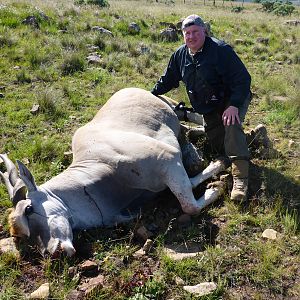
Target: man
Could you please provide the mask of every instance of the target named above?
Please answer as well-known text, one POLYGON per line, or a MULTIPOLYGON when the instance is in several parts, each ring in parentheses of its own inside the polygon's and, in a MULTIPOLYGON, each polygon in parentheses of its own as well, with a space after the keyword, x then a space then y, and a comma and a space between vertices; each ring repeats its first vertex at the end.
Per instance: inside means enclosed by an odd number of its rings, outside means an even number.
POLYGON ((250 86, 251 78, 246 68, 232 48, 224 42, 207 36, 206 31, 206 27, 202 19, 197 15, 190 15, 182 22, 182 30, 185 44, 178 48, 172 55, 164 74, 160 78, 151 92, 155 95, 165 94, 173 88, 178 87, 180 80, 184 82, 188 96, 192 106, 196 112, 202 114, 206 123, 206 132, 213 148, 219 156, 229 157, 232 163, 233 187, 231 194, 231 200, 242 202, 246 199, 248 183, 249 153, 245 135, 241 126, 248 108, 251 97, 250 86))

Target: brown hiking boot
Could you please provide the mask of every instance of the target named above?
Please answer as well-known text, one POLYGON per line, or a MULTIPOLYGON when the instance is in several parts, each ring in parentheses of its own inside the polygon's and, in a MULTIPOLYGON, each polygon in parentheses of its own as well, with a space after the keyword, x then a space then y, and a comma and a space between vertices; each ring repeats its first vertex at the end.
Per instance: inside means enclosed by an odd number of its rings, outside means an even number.
POLYGON ((236 202, 243 202, 245 201, 247 197, 248 183, 248 178, 249 162, 246 160, 236 160, 232 162, 232 168, 233 184, 233 188, 231 194, 230 199, 236 202))

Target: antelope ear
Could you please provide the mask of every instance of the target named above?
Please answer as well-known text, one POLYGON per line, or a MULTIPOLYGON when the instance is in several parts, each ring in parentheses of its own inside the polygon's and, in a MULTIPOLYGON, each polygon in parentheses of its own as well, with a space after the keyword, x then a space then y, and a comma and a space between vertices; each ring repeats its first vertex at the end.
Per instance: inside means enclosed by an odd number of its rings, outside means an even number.
POLYGON ((30 171, 28 169, 21 161, 17 160, 17 162, 19 170, 20 178, 22 179, 26 186, 28 190, 28 192, 32 192, 37 190, 37 186, 36 186, 34 178, 30 171))
POLYGON ((27 199, 26 198, 26 192, 27 190, 25 185, 23 181, 19 178, 18 178, 14 187, 13 188, 13 194, 12 201, 14 206, 21 200, 27 199))

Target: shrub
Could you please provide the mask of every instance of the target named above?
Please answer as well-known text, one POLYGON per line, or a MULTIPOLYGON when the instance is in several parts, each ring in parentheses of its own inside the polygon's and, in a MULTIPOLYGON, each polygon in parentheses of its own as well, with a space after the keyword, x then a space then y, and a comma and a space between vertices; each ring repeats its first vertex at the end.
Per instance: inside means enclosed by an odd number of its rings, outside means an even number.
POLYGON ((275 0, 266 0, 261 2, 263 9, 264 10, 268 12, 272 12, 278 15, 282 16, 291 15, 295 8, 293 4, 289 1, 284 1, 286 2, 275 0))
POLYGON ((280 2, 275 2, 273 8, 273 12, 277 15, 283 16, 290 15, 292 15, 291 14, 295 8, 292 4, 292 3, 288 1, 284 3, 280 2))
POLYGON ((69 75, 79 71, 84 71, 85 67, 85 61, 80 55, 75 53, 65 58, 64 61, 61 66, 62 74, 65 75, 69 75))
POLYGON ((231 12, 239 13, 240 12, 244 10, 244 7, 238 6, 234 6, 236 7, 232 7, 231 12))
POLYGON ((101 7, 109 7, 109 4, 107 0, 76 0, 73 2, 77 5, 82 5, 86 4, 91 5, 97 5, 101 7))
POLYGON ((26 70, 21 70, 18 74, 17 72, 16 79, 18 83, 29 83, 31 82, 31 78, 30 77, 25 71, 26 70))

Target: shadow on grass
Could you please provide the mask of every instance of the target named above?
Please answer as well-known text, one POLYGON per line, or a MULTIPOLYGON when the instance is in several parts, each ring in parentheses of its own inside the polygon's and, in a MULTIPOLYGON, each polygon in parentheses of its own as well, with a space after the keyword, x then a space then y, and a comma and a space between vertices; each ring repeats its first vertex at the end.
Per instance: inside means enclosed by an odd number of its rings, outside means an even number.
POLYGON ((289 210, 297 210, 298 214, 300 213, 300 185, 295 181, 285 176, 277 171, 273 169, 262 166, 257 165, 253 162, 250 166, 249 191, 249 199, 253 201, 257 201, 265 196, 271 203, 277 198, 281 198, 283 206, 289 210))

